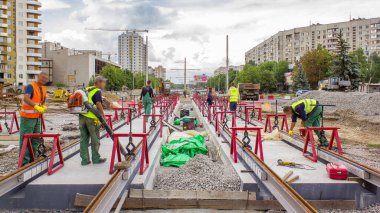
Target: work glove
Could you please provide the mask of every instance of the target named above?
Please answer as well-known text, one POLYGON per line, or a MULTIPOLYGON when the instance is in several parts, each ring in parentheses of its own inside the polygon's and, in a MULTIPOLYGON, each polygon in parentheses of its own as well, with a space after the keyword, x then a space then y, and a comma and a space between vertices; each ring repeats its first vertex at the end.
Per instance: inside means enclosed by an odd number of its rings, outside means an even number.
POLYGON ((289 130, 288 134, 290 134, 288 135, 292 137, 293 133, 293 131, 291 130, 289 130))
POLYGON ((97 119, 94 120, 94 125, 97 127, 101 126, 100 125, 100 121, 97 119))
POLYGON ((45 105, 40 106, 44 109, 45 112, 47 110, 47 106, 45 105))
POLYGON ((41 114, 43 114, 44 113, 46 109, 44 107, 37 105, 35 105, 34 108, 36 110, 41 114))
POLYGON ((304 127, 304 121, 302 121, 300 125, 302 127, 304 127))

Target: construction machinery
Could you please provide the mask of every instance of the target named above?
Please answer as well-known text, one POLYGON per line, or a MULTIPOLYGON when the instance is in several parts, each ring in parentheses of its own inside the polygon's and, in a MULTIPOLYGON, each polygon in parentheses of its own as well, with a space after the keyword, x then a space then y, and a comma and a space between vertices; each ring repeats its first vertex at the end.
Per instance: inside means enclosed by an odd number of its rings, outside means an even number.
POLYGON ((319 81, 319 90, 338 91, 343 91, 348 90, 351 85, 351 82, 348 80, 343 80, 342 78, 336 77, 331 77, 327 79, 319 81))
POLYGON ((69 91, 65 89, 61 88, 57 88, 54 92, 53 97, 50 99, 53 101, 61 102, 62 101, 67 101, 67 100, 70 96, 71 95, 69 91))
POLYGON ((259 100, 260 86, 260 84, 246 83, 239 83, 238 86, 238 88, 240 96, 240 100, 252 100, 256 101, 259 100))

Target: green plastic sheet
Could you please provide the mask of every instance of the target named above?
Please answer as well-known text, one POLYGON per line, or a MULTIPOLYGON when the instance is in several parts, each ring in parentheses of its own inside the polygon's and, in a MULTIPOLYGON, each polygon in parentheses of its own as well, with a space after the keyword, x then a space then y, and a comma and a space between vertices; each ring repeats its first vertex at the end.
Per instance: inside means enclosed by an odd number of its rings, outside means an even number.
POLYGON ((161 161, 161 165, 167 167, 173 166, 174 167, 180 167, 193 157, 198 154, 207 154, 208 150, 204 144, 204 137, 201 135, 197 135, 190 138, 181 138, 177 140, 173 140, 166 144, 162 145, 161 152, 162 150, 161 161))

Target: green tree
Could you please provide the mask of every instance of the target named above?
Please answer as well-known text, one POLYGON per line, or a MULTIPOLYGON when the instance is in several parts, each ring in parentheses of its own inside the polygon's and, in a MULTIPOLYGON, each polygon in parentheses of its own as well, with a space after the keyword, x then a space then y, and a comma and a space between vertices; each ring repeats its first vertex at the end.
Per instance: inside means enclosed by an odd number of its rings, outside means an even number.
POLYGON ((126 73, 119 68, 115 66, 109 64, 105 66, 104 66, 101 71, 100 74, 106 78, 108 79, 107 84, 107 90, 114 90, 118 91, 121 90, 122 86, 125 85, 126 85, 126 81, 127 77, 126 78, 126 73))
POLYGON ((354 89, 358 88, 360 79, 360 72, 358 68, 357 69, 357 64, 353 62, 352 58, 350 57, 348 53, 349 47, 348 43, 343 39, 343 36, 342 29, 338 35, 338 39, 337 48, 338 52, 334 60, 333 61, 333 65, 332 70, 334 74, 335 75, 345 80, 350 80, 351 82, 351 87, 354 89))
POLYGON ((371 54, 369 62, 369 70, 368 68, 367 78, 368 78, 366 82, 370 83, 374 82, 376 83, 380 83, 380 56, 375 53, 371 54))
POLYGON ((292 77, 293 83, 293 85, 292 86, 294 91, 301 90, 306 90, 310 89, 310 86, 308 80, 304 71, 301 64, 299 62, 294 69, 292 77))
POLYGON ((278 84, 279 83, 284 84, 285 82, 285 78, 284 74, 289 71, 289 63, 286 61, 280 61, 278 62, 277 62, 274 68, 275 76, 278 84))
POLYGON ((328 73, 331 66, 333 57, 331 53, 326 49, 321 47, 322 46, 318 46, 318 48, 314 50, 309 51, 301 57, 300 61, 301 63, 307 78, 312 88, 316 89, 318 86, 318 82, 328 77, 328 73))
POLYGON ((274 72, 269 70, 264 70, 260 72, 260 79, 259 79, 261 90, 268 93, 268 92, 272 92, 276 90, 277 86, 277 81, 275 77, 274 72))

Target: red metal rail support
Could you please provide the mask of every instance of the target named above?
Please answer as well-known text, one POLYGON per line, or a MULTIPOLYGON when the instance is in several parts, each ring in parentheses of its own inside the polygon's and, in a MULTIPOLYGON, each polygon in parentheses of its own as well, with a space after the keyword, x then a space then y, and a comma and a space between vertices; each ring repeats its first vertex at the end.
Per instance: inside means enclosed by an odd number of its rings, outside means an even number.
POLYGON ((127 137, 138 138, 142 138, 142 145, 140 163, 140 174, 141 176, 149 165, 148 147, 147 142, 147 138, 148 134, 146 133, 131 133, 133 134, 125 133, 115 133, 114 136, 113 149, 112 147, 111 159, 110 163, 109 174, 112 174, 115 170, 114 171, 115 160, 116 154, 118 162, 121 162, 121 155, 119 142, 119 138, 127 137))
POLYGON ((223 121, 224 117, 228 115, 225 114, 231 114, 232 116, 232 127, 236 127, 236 112, 232 111, 226 111, 228 112, 222 111, 218 111, 220 112, 216 112, 216 119, 215 130, 219 137, 221 134, 219 123, 219 114, 220 116, 221 121, 223 121))
MULTIPOLYGON (((271 118, 276 116, 276 114, 275 113, 271 113, 266 115, 266 122, 264 132, 267 132, 268 129, 270 131, 268 132, 272 132, 271 118)), ((284 126, 285 128, 287 133, 289 131, 287 119, 287 115, 282 113, 281 114, 277 114, 277 116, 282 118, 281 130, 284 130, 284 126)))
POLYGON ((254 152, 257 156, 258 151, 260 151, 260 158, 263 162, 264 161, 264 157, 263 153, 262 142, 261 132, 262 128, 260 127, 232 127, 231 129, 232 131, 230 153, 232 156, 234 162, 237 163, 237 147, 236 142, 237 132, 240 131, 257 131, 255 147, 254 152))
POLYGON ((216 114, 216 108, 220 108, 218 109, 223 110, 223 106, 221 105, 209 105, 211 106, 207 106, 209 107, 208 114, 208 119, 211 124, 212 122, 212 115, 216 114))
POLYGON ((129 103, 127 106, 133 109, 136 109, 138 113, 138 117, 140 117, 142 113, 141 111, 142 109, 142 105, 139 103, 129 103))
MULTIPOLYGON (((17 112, 0 112, 0 115, 12 115, 11 125, 10 126, 9 130, 9 134, 13 134, 19 132, 19 126, 18 119, 16 113, 17 112), (16 124, 16 130, 13 130, 14 124, 16 124)), ((0 125, 0 132, 2 132, 1 123, 0 125)))
POLYGON ((18 164, 18 168, 21 168, 23 165, 23 160, 25 155, 26 147, 28 150, 30 155, 31 161, 32 163, 35 159, 33 149, 31 143, 31 139, 34 138, 53 138, 53 143, 49 159, 48 168, 48 175, 50 175, 54 173, 58 170, 62 168, 64 166, 64 162, 60 144, 59 139, 60 134, 24 134, 23 137, 23 142, 21 150, 18 164), (54 161, 55 153, 57 151, 59 157, 59 161, 60 161, 59 165, 54 168, 53 169, 54 163, 54 161))
POLYGON ((328 149, 331 150, 335 139, 337 143, 338 152, 341 156, 343 154, 340 140, 338 132, 339 128, 337 127, 306 127, 306 135, 304 147, 303 152, 304 156, 311 160, 315 162, 317 162, 317 156, 316 147, 314 141, 313 131, 332 131, 331 137, 329 142, 328 149), (312 152, 312 156, 308 155, 307 152, 308 147, 309 143, 311 144, 312 152))
MULTIPOLYGON (((112 120, 112 115, 110 114, 106 114, 105 116, 108 126, 112 129, 113 129, 112 120)), ((107 133, 106 136, 108 139, 110 135, 107 133)))
POLYGON ((118 121, 119 120, 118 111, 122 111, 126 110, 128 114, 124 117, 126 117, 126 121, 128 125, 130 122, 129 118, 130 119, 129 113, 130 115, 131 111, 131 108, 129 107, 125 107, 123 108, 113 108, 114 112, 114 121, 118 121))
POLYGON ((152 117, 152 119, 156 119, 154 118, 159 117, 160 127, 160 137, 164 136, 163 135, 163 115, 161 114, 144 114, 143 117, 143 133, 147 133, 146 128, 147 121, 147 117, 152 117))
POLYGON ((261 123, 262 119, 262 108, 260 107, 245 106, 245 115, 246 117, 245 121, 246 119, 246 124, 250 123, 250 116, 248 115, 250 110, 251 111, 257 110, 258 112, 258 121, 260 121, 261 123))

